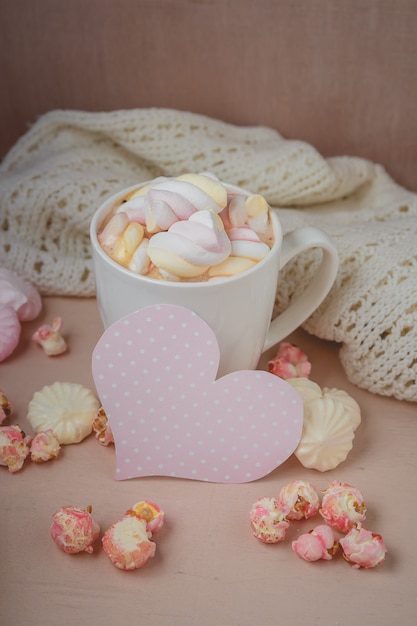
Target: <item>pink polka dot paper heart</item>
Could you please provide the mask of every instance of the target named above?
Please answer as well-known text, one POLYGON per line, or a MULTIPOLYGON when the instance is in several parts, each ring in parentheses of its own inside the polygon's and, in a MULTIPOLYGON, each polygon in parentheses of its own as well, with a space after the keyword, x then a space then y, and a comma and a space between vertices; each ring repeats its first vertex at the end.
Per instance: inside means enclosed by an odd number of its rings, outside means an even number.
POLYGON ((112 325, 104 332, 93 351, 92 368, 97 391, 108 418, 114 437, 117 462, 116 479, 161 475, 224 483, 244 483, 263 477, 284 462, 295 450, 301 437, 303 417, 302 399, 287 382, 265 371, 238 371, 216 379, 219 362, 219 347, 213 331, 198 315, 186 308, 170 305, 155 305, 130 314, 112 325))

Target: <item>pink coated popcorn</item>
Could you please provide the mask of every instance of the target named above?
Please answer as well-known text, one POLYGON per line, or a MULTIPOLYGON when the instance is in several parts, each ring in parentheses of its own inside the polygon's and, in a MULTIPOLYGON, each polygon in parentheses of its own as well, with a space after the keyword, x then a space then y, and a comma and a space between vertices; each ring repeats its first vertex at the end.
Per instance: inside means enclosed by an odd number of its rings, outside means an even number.
POLYGON ((321 508, 319 512, 328 524, 343 533, 347 533, 354 526, 365 519, 366 515, 366 505, 363 497, 360 491, 350 484, 335 481, 328 484, 329 488, 324 492, 321 508))
POLYGON ((147 531, 147 524, 145 520, 137 516, 128 513, 124 515, 122 519, 114 523, 105 533, 102 539, 103 548, 112 563, 118 568, 124 570, 132 570, 137 569, 145 565, 148 560, 155 555, 156 548, 156 544, 150 540, 151 533, 147 531))
POLYGON ((13 408, 11 403, 5 394, 0 390, 0 425, 2 424, 4 420, 11 416, 12 412, 13 412, 13 408))
POLYGON ((100 407, 93 419, 92 425, 95 436, 99 443, 104 446, 114 443, 113 434, 109 425, 108 419, 105 411, 103 407, 100 407))
POLYGON ((126 516, 128 514, 137 516, 145 520, 147 531, 153 534, 162 528, 164 521, 164 512, 159 506, 148 500, 137 502, 131 509, 126 512, 126 516))
POLYGON ((10 426, 0 426, 0 465, 7 466, 11 473, 15 473, 21 469, 30 451, 29 446, 32 440, 32 436, 27 436, 18 425, 12 425, 10 426))
POLYGON ((283 487, 280 492, 278 498, 278 502, 284 509, 289 508, 290 510, 287 516, 288 520, 294 520, 307 519, 317 514, 320 506, 320 499, 315 487, 309 481, 299 480, 294 480, 283 487))
POLYGON ((338 550, 338 543, 335 538, 332 528, 326 525, 319 525, 308 533, 303 534, 298 537, 298 539, 292 542, 292 548, 296 554, 306 561, 331 560, 333 556, 338 550))
POLYGON ((64 353, 67 349, 67 345, 64 339, 60 333, 63 324, 61 316, 53 319, 53 320, 51 325, 46 324, 39 327, 36 332, 32 336, 32 340, 41 346, 47 356, 55 356, 64 353))
POLYGON ((84 551, 92 554, 93 550, 92 544, 98 539, 100 532, 100 527, 94 520, 91 515, 92 509, 90 505, 85 509, 82 509, 69 505, 61 508, 53 514, 53 522, 51 528, 51 532, 52 538, 61 550, 68 554, 75 554, 84 551))
POLYGON ((384 560, 387 550, 381 535, 372 532, 364 528, 359 522, 357 527, 353 527, 346 536, 339 540, 342 549, 344 558, 356 568, 373 568, 384 560))
POLYGON ((311 371, 311 364, 308 360, 307 355, 299 348, 287 342, 281 342, 278 347, 278 351, 275 357, 268 362, 268 371, 273 374, 276 375, 285 380, 289 378, 308 378, 311 371))
POLYGON ((253 505, 250 511, 249 517, 250 521, 250 526, 255 537, 265 543, 278 543, 284 539, 289 525, 287 518, 289 508, 283 508, 275 498, 267 497, 260 497, 253 505))
POLYGON ((56 459, 61 449, 59 442, 52 429, 48 429, 37 434, 33 439, 30 448, 31 460, 37 463, 41 463, 56 459))

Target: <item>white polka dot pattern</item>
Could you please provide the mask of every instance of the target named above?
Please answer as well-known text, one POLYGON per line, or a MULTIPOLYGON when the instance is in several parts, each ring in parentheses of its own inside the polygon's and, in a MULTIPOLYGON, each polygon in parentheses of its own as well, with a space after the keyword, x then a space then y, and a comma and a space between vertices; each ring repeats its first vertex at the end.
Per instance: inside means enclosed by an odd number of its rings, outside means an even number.
POLYGON ((215 380, 219 362, 219 349, 213 330, 198 316, 186 308, 170 305, 156 305, 136 312, 115 323, 104 332, 93 352, 92 369, 97 390, 113 431, 117 460, 116 480, 142 476, 161 475, 224 483, 240 483, 255 480, 269 473, 287 459, 298 445, 302 432, 303 410, 301 398, 287 382, 264 371, 239 371, 215 380))

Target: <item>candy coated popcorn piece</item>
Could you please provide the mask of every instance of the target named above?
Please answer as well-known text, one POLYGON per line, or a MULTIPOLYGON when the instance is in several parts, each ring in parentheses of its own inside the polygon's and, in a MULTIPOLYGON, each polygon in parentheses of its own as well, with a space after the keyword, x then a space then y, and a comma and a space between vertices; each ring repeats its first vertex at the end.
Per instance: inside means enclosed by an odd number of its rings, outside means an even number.
POLYGON ((372 568, 381 563, 385 558, 387 549, 381 536, 366 529, 359 523, 357 527, 353 527, 346 536, 339 540, 343 553, 344 558, 356 568, 372 568))
POLYGON ((29 447, 32 440, 32 436, 27 436, 18 425, 12 425, 10 426, 0 426, 0 465, 7 466, 11 473, 15 473, 21 469, 30 451, 29 447))
POLYGON ((162 528, 164 521, 164 513, 160 507, 154 503, 148 500, 137 502, 126 514, 135 515, 145 520, 147 531, 153 534, 162 528))
POLYGON ((124 570, 132 570, 137 569, 145 565, 149 558, 154 556, 156 549, 156 544, 150 540, 151 533, 146 530, 146 521, 135 515, 126 514, 122 519, 114 523, 105 533, 102 539, 103 548, 112 563, 118 568, 124 570))
POLYGON ((300 535, 297 540, 292 542, 292 548, 297 555, 307 561, 327 560, 331 560, 338 548, 338 543, 335 539, 333 531, 329 526, 324 525, 320 525, 311 531, 311 532, 300 535))
POLYGON ((320 499, 315 487, 309 481, 299 480, 294 480, 283 487, 280 492, 278 498, 279 504, 284 508, 289 508, 290 510, 287 516, 288 520, 294 520, 307 519, 317 514, 320 506, 320 499))
POLYGON ((281 342, 278 347, 278 351, 275 357, 268 362, 268 371, 273 374, 285 379, 292 378, 308 378, 311 371, 311 364, 308 360, 307 355, 299 348, 287 342, 281 342))
POLYGON ((53 522, 51 528, 51 537, 61 550, 68 554, 75 554, 84 551, 91 554, 93 550, 92 544, 98 539, 100 532, 100 527, 91 516, 91 507, 83 509, 68 505, 61 508, 53 514, 53 522))
POLYGON ((360 491, 350 484, 335 481, 330 483, 328 488, 324 493, 322 500, 321 508, 319 512, 328 524, 343 533, 347 533, 352 527, 365 520, 366 514, 366 505, 363 497, 360 491))
POLYGON ((39 327, 36 332, 32 336, 32 340, 36 343, 41 346, 47 356, 56 356, 64 353, 67 349, 67 345, 64 339, 60 333, 63 324, 61 316, 53 319, 53 320, 51 325, 46 324, 39 327))
POLYGON ((31 460, 37 463, 41 463, 56 459, 61 449, 61 447, 57 438, 54 434, 52 429, 47 429, 47 430, 37 434, 33 439, 30 448, 31 460))
POLYGON ((11 416, 11 415, 13 411, 13 407, 11 403, 5 394, 0 390, 0 425, 2 424, 4 420, 11 416))
POLYGON ((250 525, 253 535, 258 539, 265 543, 278 543, 284 539, 289 525, 287 518, 289 508, 282 508, 278 501, 274 498, 268 497, 262 497, 253 504, 249 515, 250 525))
POLYGON ((107 446, 115 442, 114 441, 113 434, 110 427, 106 413, 103 407, 100 407, 93 419, 92 426, 96 438, 101 445, 107 446))

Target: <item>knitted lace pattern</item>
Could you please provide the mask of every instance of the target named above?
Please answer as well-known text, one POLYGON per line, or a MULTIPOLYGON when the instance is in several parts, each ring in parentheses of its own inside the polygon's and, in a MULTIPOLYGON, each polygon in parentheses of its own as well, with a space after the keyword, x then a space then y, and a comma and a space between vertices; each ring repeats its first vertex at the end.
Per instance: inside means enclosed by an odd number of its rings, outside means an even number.
MULTIPOLYGON (((325 301, 302 326, 310 333, 324 339, 341 343, 340 359, 350 381, 372 392, 417 402, 417 195, 397 185, 381 166, 360 158, 343 156, 324 159, 313 146, 301 141, 284 139, 276 130, 260 126, 240 127, 190 112, 167 109, 148 108, 99 113, 57 110, 42 116, 7 154, 0 166, 0 264, 16 272, 36 286, 43 295, 94 296, 95 290, 89 235, 89 224, 93 213, 105 198, 122 188, 160 175, 175 176, 185 172, 210 171, 223 180, 263 195, 278 213, 284 233, 303 225, 313 225, 327 232, 339 250, 340 266, 336 282, 325 301)), ((314 250, 300 255, 283 269, 276 298, 276 312, 282 310, 309 282, 320 259, 320 251, 314 250)))

